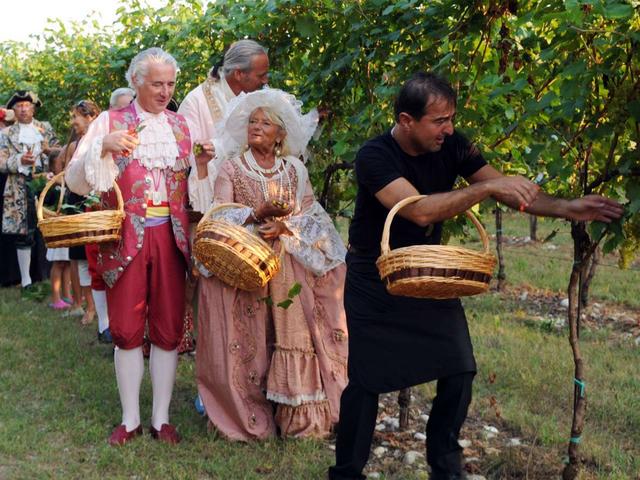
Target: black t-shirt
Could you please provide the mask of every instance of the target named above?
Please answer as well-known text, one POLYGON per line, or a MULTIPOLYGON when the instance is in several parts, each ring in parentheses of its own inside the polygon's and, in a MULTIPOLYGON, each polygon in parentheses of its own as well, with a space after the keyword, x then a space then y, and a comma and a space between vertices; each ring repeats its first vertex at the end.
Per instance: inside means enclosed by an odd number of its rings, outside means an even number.
MULTIPOLYGON (((458 176, 468 177, 487 164, 478 150, 462 135, 456 132, 452 135, 446 137, 441 149, 435 152, 414 156, 404 153, 389 131, 369 141, 359 150, 355 160, 355 169, 358 187, 354 215, 349 232, 349 244, 358 252, 374 255, 379 253, 384 223, 389 211, 376 199, 375 194, 395 179, 403 177, 417 189, 420 194, 430 194, 451 191, 458 176)), ((391 227, 390 238, 390 248, 397 248, 411 245, 440 243, 442 228, 442 224, 438 223, 431 227, 420 227, 396 214, 391 227)))

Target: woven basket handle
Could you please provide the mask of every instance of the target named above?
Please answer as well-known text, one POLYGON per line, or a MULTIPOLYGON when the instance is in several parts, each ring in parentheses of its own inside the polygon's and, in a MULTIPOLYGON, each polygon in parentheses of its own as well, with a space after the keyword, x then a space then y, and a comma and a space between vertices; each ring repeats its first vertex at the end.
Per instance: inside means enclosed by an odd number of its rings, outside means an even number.
POLYGON ((208 219, 211 215, 217 211, 228 208, 247 208, 247 205, 242 205, 244 204, 229 202, 231 203, 223 203, 211 206, 208 211, 204 214, 198 223, 198 226, 208 219))
MULTIPOLYGON (((61 182, 61 191, 56 213, 60 212, 64 195, 65 189, 64 175, 65 171, 64 170, 55 175, 48 181, 38 199, 36 212, 38 221, 41 221, 44 217, 43 212, 44 200, 48 191, 60 178, 61 182)), ((124 212, 124 203, 121 191, 117 183, 114 180, 113 185, 116 195, 118 204, 117 209, 122 212, 124 212)))
MULTIPOLYGON (((390 229, 393 219, 398 211, 407 205, 414 203, 424 198, 428 197, 428 195, 414 195, 406 198, 398 202, 389 212, 384 225, 381 243, 381 254, 387 254, 390 250, 389 245, 390 229)), ((473 213, 469 211, 464 211, 465 215, 470 219, 477 229, 484 248, 484 253, 489 253, 489 242, 487 234, 484 228, 473 213)))

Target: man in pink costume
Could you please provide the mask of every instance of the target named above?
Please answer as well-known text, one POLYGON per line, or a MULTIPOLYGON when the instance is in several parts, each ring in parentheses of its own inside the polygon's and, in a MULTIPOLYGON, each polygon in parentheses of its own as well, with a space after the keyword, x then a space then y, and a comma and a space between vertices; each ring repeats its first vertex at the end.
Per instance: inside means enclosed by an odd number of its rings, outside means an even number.
POLYGON ((122 227, 122 238, 120 242, 101 244, 97 268, 108 287, 107 296, 111 332, 115 346, 114 362, 122 409, 122 423, 113 430, 109 440, 110 445, 121 445, 142 433, 139 408, 139 392, 144 370, 142 345, 147 321, 149 338, 152 344, 149 363, 153 395, 150 432, 153 438, 172 444, 179 442, 180 437, 174 426, 169 423, 169 410, 177 364, 177 346, 182 335, 184 303, 184 287, 189 261, 187 202, 187 171, 191 145, 189 130, 185 118, 166 109, 174 91, 178 67, 174 58, 159 48, 149 48, 133 58, 126 75, 129 84, 136 92, 136 99, 128 106, 102 113, 91 125, 76 151, 67 171, 66 182, 71 190, 83 195, 92 191, 101 192, 104 208, 116 208, 116 196, 111 189, 115 180, 122 192, 126 215, 122 227))

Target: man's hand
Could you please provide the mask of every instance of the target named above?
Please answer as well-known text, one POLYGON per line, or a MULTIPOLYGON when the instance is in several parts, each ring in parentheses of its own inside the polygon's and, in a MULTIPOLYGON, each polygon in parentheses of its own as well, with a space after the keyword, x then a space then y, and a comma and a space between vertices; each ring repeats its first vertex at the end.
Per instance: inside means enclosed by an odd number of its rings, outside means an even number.
POLYGON ((502 176, 485 181, 486 185, 490 190, 492 196, 505 204, 517 207, 522 211, 534 202, 538 196, 540 189, 538 185, 522 176, 502 176))
POLYGON ((115 130, 104 137, 103 142, 102 153, 103 157, 107 153, 122 154, 126 151, 129 155, 135 148, 139 142, 137 135, 133 134, 127 130, 115 130))
POLYGON ((598 195, 588 195, 584 197, 568 201, 566 208, 566 218, 570 220, 579 221, 600 221, 608 223, 621 217, 623 213, 623 207, 617 201, 598 195))
POLYGON ((194 143, 193 151, 197 166, 198 165, 205 165, 212 159, 215 154, 215 150, 212 142, 208 141, 198 142, 194 143))
POLYGON ((28 149, 28 151, 22 154, 21 160, 20 160, 22 165, 26 165, 30 166, 35 164, 35 158, 32 151, 28 149))
POLYGON ((261 236, 266 240, 270 240, 278 238, 281 235, 291 235, 291 233, 283 222, 279 221, 267 221, 262 224, 258 227, 258 231, 261 236))
POLYGON ((193 146, 193 153, 195 158, 197 173, 199 179, 205 179, 208 175, 207 164, 212 159, 215 154, 215 150, 211 141, 196 141, 193 146))

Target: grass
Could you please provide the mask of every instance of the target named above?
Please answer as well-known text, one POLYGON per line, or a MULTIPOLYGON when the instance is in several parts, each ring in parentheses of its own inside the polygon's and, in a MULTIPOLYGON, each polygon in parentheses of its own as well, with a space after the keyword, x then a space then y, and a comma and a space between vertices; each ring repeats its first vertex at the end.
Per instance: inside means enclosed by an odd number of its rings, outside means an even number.
MULTIPOLYGON (((177 424, 185 440, 175 448, 153 442, 148 435, 122 448, 109 448, 105 438, 121 418, 111 348, 96 342, 95 327, 85 327, 46 308, 46 301, 21 300, 17 289, 1 289, 0 298, 0 479, 80 478, 259 479, 322 479, 334 456, 325 442, 272 440, 247 444, 226 442, 207 430, 205 420, 194 413, 193 402, 195 387, 193 357, 181 357, 172 407, 172 421, 177 424)), ((471 416, 522 438, 527 446, 517 450, 505 448, 482 457, 481 473, 491 479, 558 479, 570 432, 573 364, 565 330, 557 333, 532 326, 520 305, 505 296, 491 293, 465 300, 478 366, 471 416), (497 419, 493 396, 502 415, 497 419)), ((581 479, 636 479, 640 468, 640 382, 636 367, 640 364, 640 349, 631 342, 613 341, 604 331, 582 336, 582 348, 587 364, 588 413, 580 450, 588 463, 581 479)), ((571 246, 565 222, 542 222, 540 238, 557 226, 564 227, 554 240, 557 250, 544 250, 542 245, 506 246, 507 276, 511 284, 525 284, 545 290, 565 291, 571 246)), ((601 267, 591 292, 596 301, 613 301, 637 308, 640 302, 636 271, 620 271, 611 267, 601 267)), ((426 479, 424 469, 406 469, 399 459, 383 471, 388 479, 426 479)), ((525 217, 514 213, 505 217, 505 235, 523 237, 529 232, 525 217)), ((146 428, 152 404, 147 373, 142 389, 141 410, 146 428)), ((435 392, 432 384, 416 389, 421 404, 435 392)), ((613 264, 616 260, 608 256, 603 262, 613 264)))
MULTIPOLYGON (((174 449, 151 440, 148 435, 122 448, 110 448, 106 442, 107 436, 120 419, 120 408, 113 370, 112 349, 96 342, 94 327, 81 327, 78 322, 50 311, 43 304, 20 300, 17 289, 5 289, 0 292, 0 356, 2 363, 0 374, 0 478, 15 479, 52 478, 152 478, 275 479, 292 478, 309 479, 322 478, 332 458, 332 453, 323 442, 274 440, 260 443, 244 444, 226 442, 207 432, 206 421, 194 413, 193 402, 195 392, 193 357, 181 357, 172 407, 172 419, 178 426, 185 440, 174 449)), ((148 422, 151 408, 150 387, 147 374, 142 388, 141 407, 144 422, 148 422)))
MULTIPOLYGON (((475 400, 473 406, 476 413, 490 420, 498 421, 507 428, 539 444, 559 462, 565 454, 571 425, 573 389, 573 360, 565 329, 558 335, 527 326, 517 317, 518 305, 503 301, 496 293, 465 300, 478 363, 479 374, 475 384, 475 400), (494 396, 501 410, 501 420, 497 420, 488 400, 494 396), (488 379, 495 376, 493 383, 488 379)), ((640 469, 640 400, 637 394, 640 384, 637 369, 640 359, 640 350, 631 342, 616 345, 602 335, 584 336, 581 343, 586 366, 588 409, 581 445, 582 454, 590 461, 592 474, 601 479, 622 478, 635 478, 640 469)))
MULTIPOLYGON (((531 243, 518 246, 506 246, 504 251, 507 281, 514 285, 526 285, 542 289, 566 292, 573 261, 573 245, 570 232, 570 223, 563 220, 543 218, 538 218, 538 239, 543 240, 556 229, 558 233, 547 243, 531 243)), ((640 308, 640 298, 636 278, 640 267, 636 261, 635 267, 625 270, 619 269, 617 264, 618 258, 614 252, 605 256, 601 261, 591 287, 591 294, 599 300, 610 301, 627 305, 634 308, 640 308)), ((521 238, 529 235, 528 216, 516 213, 506 213, 503 219, 503 236, 521 238)), ((489 234, 495 235, 495 223, 487 221, 486 229, 489 234)), ((493 239, 491 249, 496 247, 493 239)))

